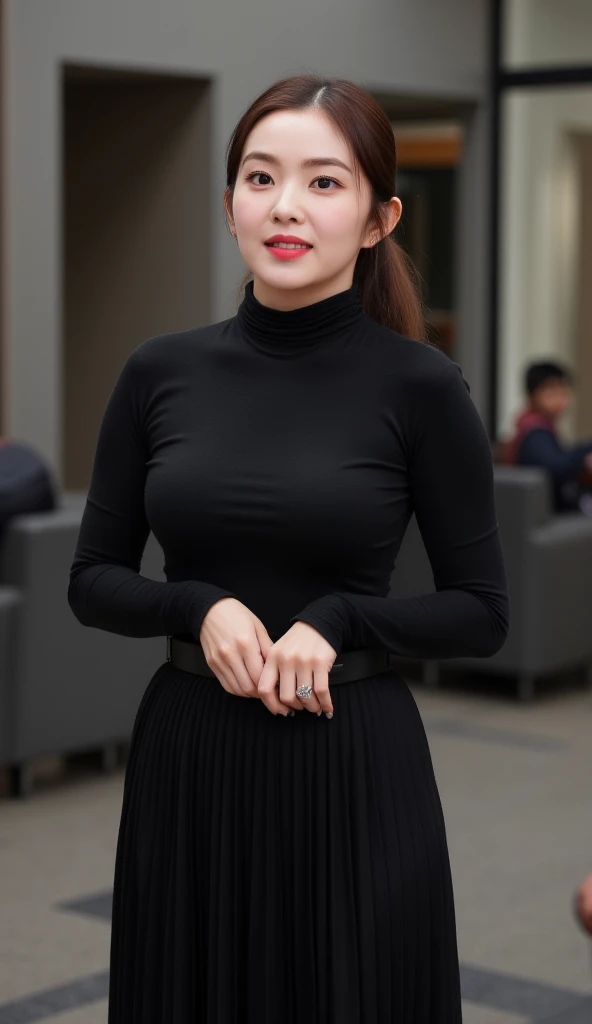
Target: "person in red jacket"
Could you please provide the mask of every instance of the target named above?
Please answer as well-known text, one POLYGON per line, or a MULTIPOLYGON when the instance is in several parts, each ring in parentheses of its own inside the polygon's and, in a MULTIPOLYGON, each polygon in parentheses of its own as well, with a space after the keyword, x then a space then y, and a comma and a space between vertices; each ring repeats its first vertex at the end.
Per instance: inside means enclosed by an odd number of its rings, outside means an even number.
POLYGON ((505 461, 510 464, 538 466, 548 470, 553 482, 555 505, 557 511, 579 510, 592 516, 592 495, 589 487, 582 479, 584 474, 592 474, 592 438, 568 447, 561 441, 557 428, 557 422, 567 410, 573 399, 572 377, 568 370, 557 362, 532 362, 525 371, 524 383, 529 403, 516 417, 514 434, 506 449, 505 461))

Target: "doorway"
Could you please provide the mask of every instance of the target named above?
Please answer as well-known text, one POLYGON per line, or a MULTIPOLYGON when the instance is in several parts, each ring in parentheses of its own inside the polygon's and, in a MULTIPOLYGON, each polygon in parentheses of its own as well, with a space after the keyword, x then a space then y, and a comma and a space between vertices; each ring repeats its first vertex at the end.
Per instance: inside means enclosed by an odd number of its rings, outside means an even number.
POLYGON ((135 347, 152 335, 190 328, 210 321, 211 310, 211 99, 208 81, 66 64, 62 70, 63 135, 62 139, 63 193, 62 305, 63 313, 63 484, 66 490, 88 490, 99 427, 108 398, 125 360, 135 347))

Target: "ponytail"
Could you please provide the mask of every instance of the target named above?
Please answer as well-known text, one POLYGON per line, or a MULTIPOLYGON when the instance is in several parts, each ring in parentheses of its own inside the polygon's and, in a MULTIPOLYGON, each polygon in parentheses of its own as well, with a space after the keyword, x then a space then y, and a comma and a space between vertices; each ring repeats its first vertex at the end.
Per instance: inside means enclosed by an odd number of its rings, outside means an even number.
POLYGON ((424 342, 428 341, 418 274, 407 254, 391 235, 387 235, 373 247, 361 249, 354 269, 354 281, 358 284, 361 304, 366 314, 375 321, 407 337, 424 342))

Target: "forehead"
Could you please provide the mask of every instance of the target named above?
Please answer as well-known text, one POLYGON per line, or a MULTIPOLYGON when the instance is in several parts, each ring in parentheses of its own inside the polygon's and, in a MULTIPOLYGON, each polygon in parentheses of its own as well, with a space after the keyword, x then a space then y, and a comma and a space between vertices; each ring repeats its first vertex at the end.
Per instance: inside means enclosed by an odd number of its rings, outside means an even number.
POLYGON ((342 138, 330 120, 323 112, 316 110, 291 110, 287 111, 275 111, 265 117, 254 126, 245 141, 244 154, 253 149, 266 149, 282 160, 300 160, 307 157, 328 156, 335 156, 352 166, 353 156, 346 140, 342 138))
POLYGON ((569 382, 560 378, 550 378, 542 383, 540 386, 541 389, 550 390, 562 390, 564 391, 569 389, 569 382))

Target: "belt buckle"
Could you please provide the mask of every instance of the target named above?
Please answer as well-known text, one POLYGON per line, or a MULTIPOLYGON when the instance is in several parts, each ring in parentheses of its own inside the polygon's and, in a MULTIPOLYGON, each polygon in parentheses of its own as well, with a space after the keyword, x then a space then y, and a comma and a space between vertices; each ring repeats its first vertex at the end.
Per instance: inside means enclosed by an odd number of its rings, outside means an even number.
POLYGON ((166 648, 166 660, 170 663, 172 659, 172 636, 167 636, 166 641, 167 641, 166 648))
POLYGON ((337 671, 343 668, 343 663, 334 663, 331 668, 330 673, 331 675, 336 669, 337 671))

